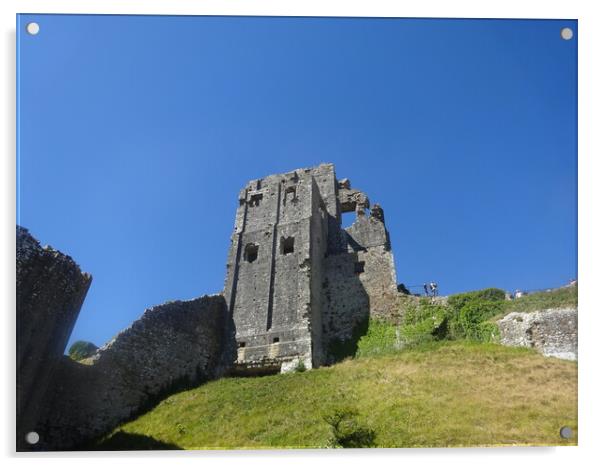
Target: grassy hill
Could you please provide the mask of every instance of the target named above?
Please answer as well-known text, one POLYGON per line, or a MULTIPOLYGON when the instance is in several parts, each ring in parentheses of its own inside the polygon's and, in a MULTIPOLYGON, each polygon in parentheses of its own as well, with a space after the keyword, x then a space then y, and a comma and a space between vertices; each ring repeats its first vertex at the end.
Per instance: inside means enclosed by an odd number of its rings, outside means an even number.
POLYGON ((514 312, 532 312, 546 309, 570 307, 571 308, 577 308, 578 302, 578 286, 571 286, 530 294, 523 297, 506 302, 505 309, 505 313, 514 312))
POLYGON ((511 301, 505 300, 505 291, 493 288, 454 295, 442 300, 410 297, 400 301, 400 312, 387 321, 370 320, 365 334, 353 345, 341 345, 339 357, 352 356, 337 364, 310 371, 253 378, 225 378, 166 398, 150 411, 123 425, 98 442, 97 449, 225 448, 426 447, 447 447, 505 445, 574 445, 577 441, 577 366, 575 362, 546 358, 531 349, 499 347, 495 320, 512 311, 526 312, 557 307, 577 307, 577 287, 571 287, 531 295, 511 301), (563 426, 571 427, 576 434, 570 439, 562 439, 558 433, 563 426), (345 353, 347 346, 353 347, 353 354, 345 353))
MULTIPOLYGON (((147 413, 121 426, 98 443, 97 449, 126 449, 177 448, 194 449, 217 448, 315 448, 349 446, 401 447, 447 447, 499 445, 576 445, 577 413, 577 363, 544 357, 531 350, 503 347, 495 344, 464 341, 439 341, 378 355, 360 356, 332 366, 304 372, 252 378, 225 378, 168 397, 147 413), (567 441, 558 435, 562 425, 574 429, 575 436, 567 441)), ((364 340, 360 348, 375 348, 374 344, 364 340)), ((383 332, 370 332, 364 339, 369 339, 383 332)))

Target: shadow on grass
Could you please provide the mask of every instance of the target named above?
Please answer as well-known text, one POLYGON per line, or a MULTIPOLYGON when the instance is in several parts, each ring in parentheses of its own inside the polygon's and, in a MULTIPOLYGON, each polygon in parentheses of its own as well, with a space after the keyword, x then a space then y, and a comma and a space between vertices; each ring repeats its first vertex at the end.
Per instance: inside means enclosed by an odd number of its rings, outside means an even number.
POLYGON ((182 448, 176 445, 157 440, 152 437, 139 434, 128 433, 120 431, 110 437, 96 444, 92 449, 98 451, 116 451, 139 450, 181 450, 182 448))
POLYGON ((369 318, 366 317, 359 321, 353 329, 352 336, 347 340, 335 340, 330 343, 328 350, 333 363, 336 363, 341 361, 348 357, 352 357, 356 355, 358 348, 358 343, 361 337, 367 334, 369 325, 369 318))

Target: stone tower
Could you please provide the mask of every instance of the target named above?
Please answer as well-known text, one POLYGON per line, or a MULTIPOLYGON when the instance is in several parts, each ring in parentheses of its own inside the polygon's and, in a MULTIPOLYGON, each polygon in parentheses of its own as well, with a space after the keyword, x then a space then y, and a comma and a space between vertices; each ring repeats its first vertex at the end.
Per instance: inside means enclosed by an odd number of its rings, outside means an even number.
POLYGON ((333 164, 323 164, 317 167, 299 170, 251 181, 239 193, 235 225, 228 257, 224 295, 234 322, 238 349, 236 369, 245 372, 284 371, 293 369, 302 362, 306 369, 334 361, 333 348, 350 343, 369 316, 390 313, 396 304, 397 292, 395 268, 382 208, 375 204, 368 215, 365 210, 370 208, 368 197, 360 191, 352 189, 348 180, 337 181, 333 164), (347 229, 341 229, 341 217, 344 212, 356 212, 355 222, 347 229))

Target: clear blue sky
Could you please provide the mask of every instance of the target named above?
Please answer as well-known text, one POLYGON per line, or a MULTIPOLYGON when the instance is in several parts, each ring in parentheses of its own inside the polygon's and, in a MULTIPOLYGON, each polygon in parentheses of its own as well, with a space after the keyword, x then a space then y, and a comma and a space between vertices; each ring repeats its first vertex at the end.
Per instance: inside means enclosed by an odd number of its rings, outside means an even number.
POLYGON ((456 20, 25 15, 18 18, 19 104, 18 221, 40 240, 72 256, 94 279, 70 341, 83 339, 102 344, 141 315, 144 309, 168 300, 187 299, 222 290, 227 253, 239 191, 247 180, 325 162, 334 162, 339 178, 347 177, 384 208, 396 262, 398 281, 411 285, 436 280, 443 294, 494 286, 510 290, 560 286, 576 276, 577 156, 576 109, 577 22, 573 21, 456 20), (35 19, 41 25, 38 36, 26 35, 24 25, 35 19), (561 40, 560 30, 569 25, 576 32, 572 41, 561 40))

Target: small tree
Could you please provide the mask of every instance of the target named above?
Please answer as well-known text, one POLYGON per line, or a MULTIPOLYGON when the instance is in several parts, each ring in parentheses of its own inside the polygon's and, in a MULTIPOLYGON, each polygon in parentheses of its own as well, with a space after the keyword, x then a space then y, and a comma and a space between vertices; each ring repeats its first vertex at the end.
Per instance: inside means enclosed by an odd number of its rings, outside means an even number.
POLYGON ((91 342, 80 340, 72 344, 68 351, 68 356, 75 361, 79 361, 83 359, 87 358, 91 356, 95 353, 98 348, 96 345, 91 342))

